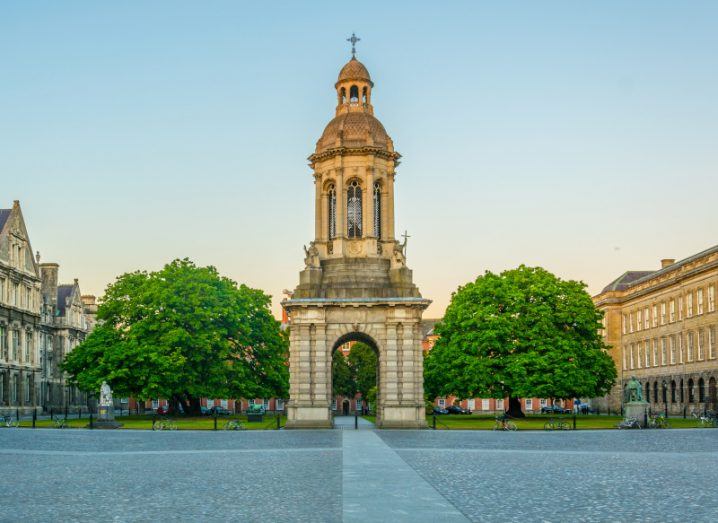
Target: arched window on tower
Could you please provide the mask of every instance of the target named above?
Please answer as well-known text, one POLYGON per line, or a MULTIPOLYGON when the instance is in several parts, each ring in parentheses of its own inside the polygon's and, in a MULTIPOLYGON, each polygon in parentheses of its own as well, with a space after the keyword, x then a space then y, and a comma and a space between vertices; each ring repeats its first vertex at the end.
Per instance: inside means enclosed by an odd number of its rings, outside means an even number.
POLYGON ((348 185, 347 196, 347 234, 349 238, 358 238, 362 236, 362 201, 361 188, 359 185, 358 181, 354 180, 348 185))
POLYGON ((350 103, 358 103, 359 99, 359 91, 357 86, 356 85, 352 85, 350 89, 350 103))
POLYGON ((367 88, 365 85, 362 90, 362 101, 365 105, 367 102, 367 88))
POLYGON ((336 236, 336 191, 335 187, 332 183, 328 188, 328 233, 329 239, 334 239, 336 236))
POLYGON ((346 90, 343 86, 340 91, 341 103, 344 104, 346 103, 346 90))
POLYGON ((381 187, 379 182, 375 182, 373 189, 373 195, 374 213, 373 222, 374 236, 379 239, 381 238, 381 187))

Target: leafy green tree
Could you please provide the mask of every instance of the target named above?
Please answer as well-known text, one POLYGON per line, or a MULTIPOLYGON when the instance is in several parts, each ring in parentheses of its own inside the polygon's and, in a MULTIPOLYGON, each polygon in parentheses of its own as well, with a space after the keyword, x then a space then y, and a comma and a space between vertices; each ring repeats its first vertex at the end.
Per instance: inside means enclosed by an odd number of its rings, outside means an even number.
POLYGON ((599 333, 602 314, 594 305, 582 282, 561 280, 544 269, 521 266, 498 275, 490 272, 461 287, 454 293, 442 321, 435 327, 439 338, 425 359, 425 390, 431 398, 441 396, 510 398, 509 415, 522 416, 518 397, 566 398, 599 396, 609 391, 616 377, 615 366, 599 333))
POLYGON ((333 394, 350 397, 354 396, 356 389, 356 384, 353 375, 352 370, 349 365, 346 358, 340 349, 334 352, 332 363, 332 384, 333 394))
POLYGON ((135 272, 122 275, 108 287, 98 310, 99 324, 86 340, 67 355, 63 364, 73 384, 86 391, 98 391, 102 381, 107 381, 117 395, 135 397, 142 400, 159 397, 169 399, 176 408, 180 403, 187 413, 198 413, 200 397, 286 397, 288 390, 288 372, 286 361, 288 342, 270 311, 270 296, 221 276, 214 267, 197 267, 191 260, 174 260, 158 272, 135 272))
POLYGON ((377 356, 375 351, 368 345, 361 342, 356 342, 351 348, 348 356, 348 360, 356 385, 356 392, 361 393, 363 398, 368 398, 371 389, 376 387, 377 363, 377 356))

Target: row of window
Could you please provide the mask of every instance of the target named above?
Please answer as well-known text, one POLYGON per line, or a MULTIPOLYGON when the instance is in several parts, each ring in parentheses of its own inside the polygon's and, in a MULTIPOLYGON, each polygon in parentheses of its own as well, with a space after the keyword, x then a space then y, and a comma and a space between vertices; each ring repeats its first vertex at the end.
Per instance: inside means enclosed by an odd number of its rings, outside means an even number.
POLYGON ((679 364, 705 360, 707 351, 707 359, 716 359, 716 328, 712 326, 706 329, 699 329, 695 332, 685 332, 685 341, 683 333, 651 340, 646 340, 628 344, 624 346, 623 355, 623 369, 637 369, 679 364))
MULTIPOLYGON (((632 311, 623 315, 622 333, 625 334, 648 329, 654 327, 683 320, 685 303, 685 317, 690 318, 696 315, 704 315, 704 305, 705 291, 703 287, 676 298, 632 311)), ((707 287, 707 312, 711 313, 716 311, 715 294, 715 284, 707 287)))
POLYGON ((39 293, 33 292, 33 288, 26 286, 22 286, 17 283, 8 282, 6 278, 0 278, 0 304, 6 304, 20 308, 36 311, 39 307, 39 293))
POLYGON ((6 361, 13 361, 21 363, 34 363, 33 336, 32 331, 26 331, 19 329, 12 329, 8 330, 6 326, 0 325, 0 357, 6 361))
POLYGON ((31 393, 32 389, 32 381, 28 378, 22 379, 15 373, 9 375, 8 380, 7 389, 5 383, 5 379, 0 374, 0 404, 13 405, 17 403, 20 396, 21 387, 24 392, 23 397, 26 404, 31 403, 32 399, 31 393))
MULTIPOLYGON (((347 185, 346 214, 347 221, 346 224, 347 237, 352 238, 361 238, 363 234, 363 223, 362 221, 363 211, 362 188, 357 180, 353 180, 347 185)), ((328 235, 331 240, 338 236, 336 215, 337 209, 337 199, 336 188, 334 184, 330 184, 327 191, 328 219, 328 235)), ((379 182, 375 182, 373 188, 373 205, 374 209, 373 224, 373 235, 378 238, 381 238, 382 208, 381 201, 381 187, 379 182)))

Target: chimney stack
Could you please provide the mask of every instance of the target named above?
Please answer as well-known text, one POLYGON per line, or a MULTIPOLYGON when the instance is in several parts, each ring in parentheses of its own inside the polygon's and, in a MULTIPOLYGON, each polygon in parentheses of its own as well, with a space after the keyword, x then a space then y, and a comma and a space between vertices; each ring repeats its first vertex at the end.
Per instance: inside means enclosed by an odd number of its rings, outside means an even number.
POLYGON ((661 260, 661 267, 662 269, 674 264, 676 260, 675 259, 667 258, 666 258, 661 260))
POLYGON ((40 263, 41 283, 41 291, 43 296, 48 304, 55 304, 57 295, 59 265, 55 263, 40 263))

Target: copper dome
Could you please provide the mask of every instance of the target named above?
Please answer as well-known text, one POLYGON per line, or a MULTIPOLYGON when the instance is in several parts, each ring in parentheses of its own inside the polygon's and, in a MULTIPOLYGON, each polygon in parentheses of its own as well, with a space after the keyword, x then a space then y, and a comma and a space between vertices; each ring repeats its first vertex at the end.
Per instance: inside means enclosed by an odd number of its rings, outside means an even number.
POLYGON ((354 80, 359 81, 364 81, 368 82, 373 86, 369 73, 365 66, 354 57, 344 65, 339 74, 337 83, 354 80))
POLYGON ((321 137, 317 143, 316 154, 338 147, 346 147, 351 148, 367 146, 379 147, 390 151, 390 139, 384 127, 378 119, 366 112, 347 112, 337 116, 328 123, 321 137))

